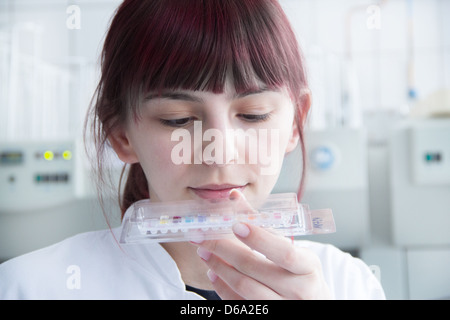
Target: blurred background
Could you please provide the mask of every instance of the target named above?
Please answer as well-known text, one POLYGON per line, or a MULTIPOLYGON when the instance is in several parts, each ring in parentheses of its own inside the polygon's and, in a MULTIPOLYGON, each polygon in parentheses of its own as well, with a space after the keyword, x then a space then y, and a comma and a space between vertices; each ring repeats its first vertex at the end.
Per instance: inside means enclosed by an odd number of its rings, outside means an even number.
MULTIPOLYGON (((450 299, 450 139, 450 20, 445 18, 450 12, 450 0, 281 0, 302 47, 306 61, 313 102, 307 129, 308 171, 305 195, 302 201, 314 208, 332 207, 336 219, 337 233, 309 238, 315 241, 331 243, 366 262, 381 281, 388 299, 450 299)), ((99 55, 110 18, 121 1, 115 0, 0 0, 0 262, 59 241, 76 233, 104 228, 121 224, 114 197, 110 197, 105 217, 97 202, 95 186, 91 180, 93 173, 85 153, 82 135, 85 115, 99 76, 99 55)), ((287 156, 275 192, 296 191, 299 174, 299 149, 287 156)), ((110 167, 115 174, 121 169, 121 162, 113 158, 110 167)))

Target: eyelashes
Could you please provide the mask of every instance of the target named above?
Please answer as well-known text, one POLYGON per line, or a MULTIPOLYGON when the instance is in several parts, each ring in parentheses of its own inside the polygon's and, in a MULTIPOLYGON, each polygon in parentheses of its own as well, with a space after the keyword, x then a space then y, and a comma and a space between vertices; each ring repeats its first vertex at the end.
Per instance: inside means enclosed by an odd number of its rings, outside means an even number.
POLYGON ((159 119, 159 120, 163 125, 171 127, 182 127, 195 120, 194 119, 193 117, 185 117, 187 118, 169 119, 159 119))
MULTIPOLYGON (((159 119, 160 123, 166 126, 178 128, 183 127, 187 125, 196 120, 195 117, 182 117, 184 118, 170 119, 159 119)), ((255 123, 264 122, 269 120, 271 116, 271 113, 266 113, 264 114, 238 114, 237 116, 246 122, 255 123)))
POLYGON ((242 114, 238 115, 238 116, 246 121, 251 122, 263 122, 269 120, 271 116, 271 113, 267 113, 263 114, 242 114))

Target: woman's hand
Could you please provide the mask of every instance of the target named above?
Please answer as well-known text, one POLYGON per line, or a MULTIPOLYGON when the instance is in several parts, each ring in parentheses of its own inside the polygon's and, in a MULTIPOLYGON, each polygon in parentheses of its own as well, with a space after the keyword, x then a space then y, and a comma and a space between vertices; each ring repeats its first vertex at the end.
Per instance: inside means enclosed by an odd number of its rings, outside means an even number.
MULTIPOLYGON (((273 234, 261 228, 243 223, 238 223, 233 226, 233 231, 238 239, 209 240, 198 243, 198 254, 203 259, 210 269, 207 274, 217 293, 224 299, 328 299, 332 296, 323 277, 320 260, 316 255, 307 249, 298 247, 293 244, 287 239, 273 234)), ((238 191, 233 197, 244 197, 238 191)))

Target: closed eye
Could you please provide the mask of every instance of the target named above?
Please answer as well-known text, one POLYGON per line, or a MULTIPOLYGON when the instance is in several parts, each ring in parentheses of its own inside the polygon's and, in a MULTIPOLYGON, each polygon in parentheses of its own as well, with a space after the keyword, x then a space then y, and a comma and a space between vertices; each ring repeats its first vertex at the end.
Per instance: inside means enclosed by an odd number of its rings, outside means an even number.
POLYGON ((186 118, 168 119, 159 119, 162 124, 167 126, 174 127, 182 127, 188 124, 195 119, 192 117, 184 117, 186 118))
POLYGON ((239 114, 238 116, 244 120, 248 122, 262 122, 266 121, 270 119, 271 113, 267 113, 265 114, 239 114))

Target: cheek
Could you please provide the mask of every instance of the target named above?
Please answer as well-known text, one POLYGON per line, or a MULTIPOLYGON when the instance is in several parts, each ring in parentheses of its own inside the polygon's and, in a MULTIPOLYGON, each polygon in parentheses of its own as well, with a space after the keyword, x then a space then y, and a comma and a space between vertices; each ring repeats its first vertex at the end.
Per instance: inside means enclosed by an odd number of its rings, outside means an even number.
POLYGON ((150 198, 159 201, 182 200, 184 195, 180 193, 183 178, 187 179, 188 175, 186 171, 187 166, 174 164, 171 158, 173 143, 169 141, 165 144, 162 139, 150 144, 144 155, 140 155, 141 165, 144 171, 148 183, 150 198))
POLYGON ((272 123, 272 128, 267 131, 267 133, 259 137, 259 155, 261 176, 269 180, 276 182, 277 179, 280 172, 292 133, 292 117, 288 114, 283 115, 285 116, 279 118, 276 122, 272 123))
POLYGON ((159 173, 157 172, 168 174, 170 169, 174 166, 173 162, 171 160, 171 153, 173 146, 169 140, 168 142, 161 139, 153 142, 149 142, 149 148, 145 149, 145 154, 139 159, 142 159, 141 164, 146 167, 153 172, 159 173))
POLYGON ((137 137, 135 145, 140 146, 136 151, 139 161, 146 175, 147 179, 150 184, 154 181, 159 182, 173 172, 175 166, 171 160, 171 152, 174 143, 168 139, 157 134, 150 134, 137 137))
POLYGON ((260 135, 260 142, 259 140, 260 151, 261 153, 261 146, 263 152, 279 159, 284 157, 287 147, 292 136, 293 118, 290 113, 286 113, 281 116, 272 124, 270 129, 269 127, 266 134, 260 135))

